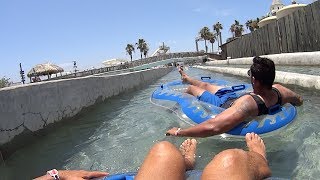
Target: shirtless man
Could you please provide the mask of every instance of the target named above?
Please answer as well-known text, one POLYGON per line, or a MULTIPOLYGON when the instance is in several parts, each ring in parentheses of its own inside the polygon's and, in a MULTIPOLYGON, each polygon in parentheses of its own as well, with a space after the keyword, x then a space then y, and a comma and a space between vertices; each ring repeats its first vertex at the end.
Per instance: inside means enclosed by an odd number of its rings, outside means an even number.
POLYGON ((276 105, 282 105, 286 103, 290 103, 294 105, 299 106, 303 104, 302 97, 285 87, 279 84, 273 84, 275 77, 275 67, 273 61, 267 58, 255 57, 253 59, 253 63, 248 71, 253 89, 252 93, 239 97, 234 93, 230 92, 231 89, 225 88, 191 78, 183 70, 179 70, 183 81, 190 84, 186 92, 194 96, 198 97, 199 100, 227 109, 215 117, 195 126, 185 129, 175 127, 167 131, 167 135, 177 136, 204 137, 213 136, 227 132, 242 122, 249 118, 265 114, 268 114, 269 108, 273 107, 276 105))

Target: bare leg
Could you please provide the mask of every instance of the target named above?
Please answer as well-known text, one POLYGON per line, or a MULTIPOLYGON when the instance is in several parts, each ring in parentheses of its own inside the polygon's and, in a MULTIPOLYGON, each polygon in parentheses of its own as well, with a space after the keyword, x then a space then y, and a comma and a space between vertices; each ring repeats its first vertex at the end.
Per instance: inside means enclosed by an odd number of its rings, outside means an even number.
POLYGON ((213 160, 206 166, 203 172, 201 179, 205 180, 222 179, 228 179, 232 180, 234 179, 238 180, 247 179, 263 179, 271 176, 271 172, 268 166, 266 158, 265 150, 265 146, 262 139, 257 135, 253 133, 249 134, 249 132, 246 136, 246 140, 249 151, 245 151, 238 149, 232 149, 226 150, 222 152, 215 156, 213 160))
POLYGON ((196 97, 202 95, 202 93, 206 90, 199 87, 193 85, 189 85, 186 91, 186 93, 190 94, 196 97))
MULTIPOLYGON (((223 87, 219 86, 208 83, 197 80, 190 77, 182 70, 179 67, 179 72, 181 75, 181 77, 182 81, 188 83, 192 85, 200 88, 204 90, 206 90, 214 94, 215 93, 220 89, 223 87)), ((195 93, 192 93, 186 92, 193 95, 195 93)))
POLYGON ((136 180, 143 179, 151 179, 156 180, 171 179, 180 180, 185 179, 185 171, 194 167, 195 159, 196 145, 197 143, 195 139, 188 139, 183 142, 180 147, 180 151, 172 144, 166 141, 160 142, 154 145, 149 152, 144 161, 135 178, 136 180))

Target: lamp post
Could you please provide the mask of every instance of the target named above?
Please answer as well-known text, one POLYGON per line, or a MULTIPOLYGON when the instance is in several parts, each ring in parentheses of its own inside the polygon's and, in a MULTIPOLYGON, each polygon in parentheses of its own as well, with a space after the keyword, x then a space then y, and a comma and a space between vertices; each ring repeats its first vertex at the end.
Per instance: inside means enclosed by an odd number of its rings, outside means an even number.
POLYGON ((20 71, 21 81, 24 85, 25 83, 25 77, 23 69, 22 71, 22 66, 20 62, 19 67, 20 65, 20 71))
POLYGON ((76 77, 77 67, 77 62, 75 61, 73 61, 73 66, 75 75, 76 77))

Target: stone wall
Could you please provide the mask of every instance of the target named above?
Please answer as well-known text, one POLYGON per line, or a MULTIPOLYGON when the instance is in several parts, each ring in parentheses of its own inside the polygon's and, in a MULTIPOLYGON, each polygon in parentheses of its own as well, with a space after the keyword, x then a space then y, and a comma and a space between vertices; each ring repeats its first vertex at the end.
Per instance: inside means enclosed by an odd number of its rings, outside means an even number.
POLYGON ((98 68, 87 70, 81 71, 67 75, 59 76, 50 78, 49 80, 66 79, 78 77, 82 77, 101 73, 110 72, 120 70, 124 70, 138 66, 168 59, 182 58, 186 58, 186 57, 190 58, 195 57, 200 57, 206 55, 202 52, 180 52, 176 53, 170 53, 146 58, 135 60, 131 62, 123 63, 125 64, 115 66, 98 68))
POLYGON ((0 146, 10 141, 16 136, 25 131, 34 132, 44 128, 50 124, 75 115, 85 108, 93 105, 98 101, 102 101, 109 97, 117 95, 128 90, 142 85, 143 84, 150 83, 170 72, 173 68, 161 68, 155 69, 134 72, 126 72, 122 74, 114 75, 89 76, 71 79, 59 80, 29 84, 23 86, 19 86, 4 88, 0 90, 0 146))
POLYGON ((133 61, 131 65, 132 66, 138 66, 142 64, 146 64, 150 63, 167 59, 181 58, 190 57, 195 57, 204 56, 205 54, 206 53, 198 52, 181 52, 177 53, 173 53, 165 54, 158 56, 149 57, 144 59, 138 60, 133 61))

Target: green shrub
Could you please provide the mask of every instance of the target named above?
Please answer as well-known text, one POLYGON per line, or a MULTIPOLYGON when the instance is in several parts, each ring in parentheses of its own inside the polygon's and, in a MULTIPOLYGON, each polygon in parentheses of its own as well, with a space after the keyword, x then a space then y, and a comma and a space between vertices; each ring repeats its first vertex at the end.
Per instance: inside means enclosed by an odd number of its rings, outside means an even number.
POLYGON ((6 87, 10 85, 11 83, 9 80, 11 79, 9 78, 4 77, 0 79, 0 88, 6 87))

